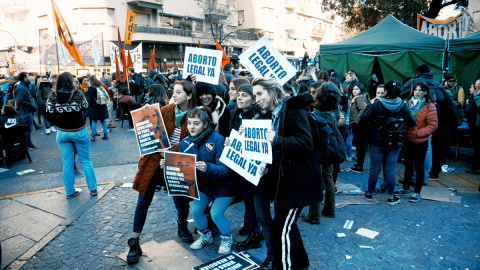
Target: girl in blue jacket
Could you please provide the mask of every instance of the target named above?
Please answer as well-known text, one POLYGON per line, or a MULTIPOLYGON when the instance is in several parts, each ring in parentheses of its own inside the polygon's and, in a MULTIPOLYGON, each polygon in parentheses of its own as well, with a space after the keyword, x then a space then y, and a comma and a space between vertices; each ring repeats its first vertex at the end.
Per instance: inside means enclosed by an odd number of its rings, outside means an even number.
MULTIPOLYGON (((192 204, 192 214, 200 236, 190 247, 192 249, 200 249, 213 242, 212 234, 208 227, 207 215, 204 212, 210 202, 213 202, 210 213, 213 220, 219 229, 221 236, 221 243, 218 253, 223 254, 230 253, 233 242, 229 223, 224 214, 227 208, 231 203, 235 196, 233 181, 228 179, 230 172, 227 166, 219 161, 224 145, 225 138, 214 131, 215 128, 210 111, 203 106, 189 110, 187 115, 188 123, 188 137, 182 140, 179 145, 179 152, 187 153, 196 155, 197 182, 199 190, 200 200, 194 200, 192 204)), ((163 159, 160 166, 164 165, 163 159)))

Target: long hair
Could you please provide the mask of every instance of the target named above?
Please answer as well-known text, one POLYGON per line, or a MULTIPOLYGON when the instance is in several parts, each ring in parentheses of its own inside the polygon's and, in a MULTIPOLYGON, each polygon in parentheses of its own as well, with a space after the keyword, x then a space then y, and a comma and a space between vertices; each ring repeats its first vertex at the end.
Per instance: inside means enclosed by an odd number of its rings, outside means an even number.
POLYGON ((384 86, 385 91, 385 95, 384 97, 388 99, 393 99, 397 98, 400 94, 401 90, 400 85, 397 80, 390 80, 385 83, 385 88, 384 86))
POLYGON ((234 86, 236 91, 238 92, 238 91, 240 87, 241 86, 246 84, 250 84, 249 80, 245 78, 240 77, 238 78, 233 78, 235 79, 231 80, 231 84, 232 82, 234 86))
POLYGON ((58 79, 56 82, 56 84, 55 89, 58 90, 62 89, 67 90, 74 90, 75 88, 73 82, 72 75, 68 72, 63 72, 58 78, 58 79))
POLYGON ((353 88, 357 85, 361 92, 360 95, 365 95, 368 100, 369 98, 369 96, 367 91, 364 85, 357 80, 354 80, 353 82, 352 80, 348 88, 348 94, 350 97, 350 99, 353 99, 353 88))
POLYGON ((165 89, 162 84, 153 84, 149 86, 148 90, 148 94, 149 98, 152 98, 150 103, 157 103, 162 107, 168 104, 169 100, 165 89))
POLYGON ((327 72, 329 71, 323 70, 319 72, 317 76, 317 80, 320 80, 325 82, 329 81, 330 77, 329 73, 327 72))
POLYGON ((263 87, 272 98, 272 104, 273 108, 275 108, 282 102, 285 97, 285 92, 284 92, 282 87, 278 82, 276 79, 270 78, 257 78, 253 80, 252 85, 253 87, 258 85, 259 86, 263 87))
POLYGON ((96 88, 97 87, 101 87, 102 85, 102 83, 94 76, 90 76, 90 78, 89 78, 91 86, 96 88))
POLYGON ((184 80, 182 81, 176 81, 174 85, 181 85, 183 89, 186 93, 188 95, 192 95, 191 99, 188 102, 188 108, 190 109, 196 107, 196 101, 197 97, 195 85, 192 82, 184 80))
POLYGON ((425 97, 425 104, 429 105, 428 104, 432 101, 432 99, 428 84, 426 82, 422 81, 419 81, 415 83, 411 92, 407 100, 409 100, 414 96, 414 92, 418 85, 424 92, 426 92, 425 97))

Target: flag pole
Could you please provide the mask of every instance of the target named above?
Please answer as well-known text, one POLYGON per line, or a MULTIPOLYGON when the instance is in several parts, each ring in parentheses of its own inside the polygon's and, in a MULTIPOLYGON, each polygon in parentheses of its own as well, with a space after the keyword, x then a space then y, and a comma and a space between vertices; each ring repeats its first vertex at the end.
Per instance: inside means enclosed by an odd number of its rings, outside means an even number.
POLYGON ((56 47, 57 57, 57 71, 58 75, 60 75, 59 60, 60 60, 58 48, 59 43, 58 40, 58 36, 56 32, 55 33, 56 26, 55 17, 55 13, 53 5, 54 5, 54 0, 52 0, 52 18, 54 22, 53 27, 56 42, 55 49, 56 47))

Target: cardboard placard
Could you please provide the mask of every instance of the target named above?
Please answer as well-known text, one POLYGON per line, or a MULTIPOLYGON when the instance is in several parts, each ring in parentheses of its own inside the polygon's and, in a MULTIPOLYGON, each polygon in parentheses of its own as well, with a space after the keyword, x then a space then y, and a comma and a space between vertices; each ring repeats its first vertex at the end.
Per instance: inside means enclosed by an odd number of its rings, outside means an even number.
POLYGON ((189 74, 196 74, 196 80, 216 85, 219 81, 220 68, 221 68, 223 52, 222 51, 206 49, 191 47, 186 47, 185 51, 185 55, 183 69, 183 77, 187 78, 189 74))
POLYGON ((244 142, 242 149, 243 151, 243 155, 247 158, 272 164, 272 146, 270 142, 266 140, 266 132, 272 129, 272 120, 242 120, 242 125, 246 128, 243 134, 244 142))
POLYGON ((228 269, 247 270, 254 269, 259 266, 246 259, 242 256, 234 253, 230 253, 225 255, 218 257, 206 263, 200 265, 193 268, 193 270, 219 270, 228 269))
POLYGON ((153 105, 146 106, 131 112, 132 117, 140 153, 140 155, 146 155, 158 152, 159 149, 166 149, 171 148, 170 142, 165 127, 158 103, 153 105))
POLYGON ((296 69, 291 64, 273 45, 266 37, 263 37, 239 56, 240 62, 251 72, 254 77, 269 77, 277 79, 280 84, 283 85, 296 74, 296 69))
POLYGON ((196 169, 195 165, 196 161, 196 155, 183 153, 166 151, 165 154, 165 159, 166 163, 164 167, 164 175, 169 196, 184 196, 199 200, 200 199, 199 194, 196 176, 196 169))
POLYGON ((257 161, 245 158, 242 153, 242 147, 244 143, 244 138, 235 130, 233 128, 229 137, 230 142, 230 146, 225 146, 221 155, 220 160, 223 163, 228 167, 234 171, 256 186, 257 186, 261 177, 260 172, 261 167, 266 168, 266 162, 257 161))

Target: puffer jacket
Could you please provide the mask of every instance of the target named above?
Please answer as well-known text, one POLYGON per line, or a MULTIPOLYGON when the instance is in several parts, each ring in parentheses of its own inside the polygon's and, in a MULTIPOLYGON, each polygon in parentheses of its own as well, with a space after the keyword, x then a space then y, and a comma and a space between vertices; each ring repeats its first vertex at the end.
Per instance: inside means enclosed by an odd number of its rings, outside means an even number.
POLYGON ((178 152, 193 154, 197 156, 195 161, 204 161, 207 165, 207 170, 204 172, 197 170, 197 182, 199 191, 205 194, 211 198, 224 197, 231 197, 235 196, 234 180, 227 177, 230 175, 230 169, 219 160, 223 151, 225 138, 219 134, 213 131, 205 138, 201 139, 196 142, 192 142, 188 136, 179 143, 178 152))
MULTIPOLYGON (((434 104, 430 102, 427 104, 423 104, 419 111, 414 115, 416 121, 416 125, 412 127, 405 127, 405 138, 410 142, 414 144, 419 144, 429 140, 431 136, 438 126, 437 112, 436 108, 434 104)), ((407 102, 409 104, 411 100, 407 102)))

